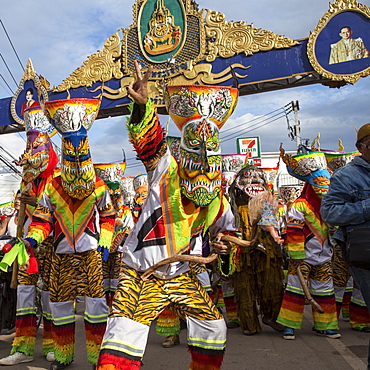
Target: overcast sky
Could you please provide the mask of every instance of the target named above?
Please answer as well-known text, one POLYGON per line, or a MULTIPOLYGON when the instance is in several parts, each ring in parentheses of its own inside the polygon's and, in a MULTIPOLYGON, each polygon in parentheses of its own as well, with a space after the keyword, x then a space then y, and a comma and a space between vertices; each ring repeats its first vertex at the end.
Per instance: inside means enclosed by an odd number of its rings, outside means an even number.
MULTIPOLYGON (((46 78, 53 85, 58 85, 86 60, 88 56, 103 48, 104 41, 118 29, 130 26, 132 22, 132 7, 134 0, 36 0, 31 3, 24 0, 11 1, 0 0, 1 10, 0 17, 23 65, 31 58, 36 72, 46 78)), ((363 78, 354 85, 350 85, 337 89, 316 85, 240 97, 236 110, 222 130, 236 130, 242 136, 260 136, 262 151, 277 151, 282 141, 286 150, 294 150, 297 145, 288 138, 287 121, 283 118, 256 130, 243 135, 243 130, 248 131, 248 121, 276 110, 290 102, 298 100, 300 105, 301 137, 313 140, 319 131, 321 135, 321 147, 327 149, 338 149, 337 139, 342 138, 346 151, 354 151, 355 131, 354 126, 359 127, 370 121, 370 103, 369 99, 370 77, 363 78)), ((199 8, 206 8, 223 12, 229 22, 241 20, 260 28, 295 39, 307 38, 330 6, 326 0, 287 0, 283 2, 274 0, 198 0, 199 8)), ((115 162, 121 160, 123 148, 129 160, 134 157, 125 129, 125 116, 95 121, 89 133, 92 153, 94 162, 115 162)), ((23 75, 23 71, 3 29, 0 26, 0 52, 17 82, 16 85, 2 60, 0 60, 0 72, 14 92, 23 75)), ((24 134, 0 135, 0 143, 17 156, 25 149, 24 134)), ((224 154, 236 153, 236 140, 223 141, 222 148, 224 154)), ((0 77, 0 99, 13 95, 0 77)), ((132 167, 133 161, 128 160, 129 167, 126 171, 126 175, 134 175, 143 170, 139 167, 132 167)), ((175 127, 169 131, 173 135, 180 134, 175 127)), ((370 0, 360 2, 370 7, 370 0)), ((60 140, 55 138, 59 146, 60 140)), ((293 120, 293 114, 289 118, 293 120)))

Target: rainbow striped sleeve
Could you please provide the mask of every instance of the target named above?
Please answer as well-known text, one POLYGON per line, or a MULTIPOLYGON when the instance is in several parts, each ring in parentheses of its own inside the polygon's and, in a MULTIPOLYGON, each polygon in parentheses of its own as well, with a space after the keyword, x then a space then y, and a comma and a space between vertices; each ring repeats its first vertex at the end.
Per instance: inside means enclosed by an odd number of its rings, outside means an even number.
MULTIPOLYGON (((129 134, 130 141, 131 141, 138 156, 141 160, 148 171, 154 170, 156 167, 160 158, 165 154, 167 147, 164 131, 159 121, 156 109, 151 99, 148 99, 143 119, 138 123, 134 123, 130 121, 127 122, 127 127, 129 134)), ((129 107, 131 114, 135 106, 133 102, 129 107)))
POLYGON ((32 221, 28 229, 28 233, 26 237, 34 239, 38 244, 42 243, 50 234, 53 230, 53 226, 52 222, 53 218, 51 209, 47 205, 47 198, 44 194, 43 197, 38 205, 35 210, 32 217, 32 221))
POLYGON ((287 240, 285 246, 291 258, 296 259, 303 259, 306 257, 305 250, 305 236, 303 231, 305 224, 305 219, 303 214, 294 208, 294 203, 290 209, 288 214, 287 231, 287 240))
POLYGON ((111 202, 108 189, 105 183, 101 180, 96 183, 96 187, 95 192, 97 195, 97 204, 99 215, 100 233, 99 242, 99 246, 105 248, 110 249, 112 242, 113 235, 114 231, 116 212, 111 202))

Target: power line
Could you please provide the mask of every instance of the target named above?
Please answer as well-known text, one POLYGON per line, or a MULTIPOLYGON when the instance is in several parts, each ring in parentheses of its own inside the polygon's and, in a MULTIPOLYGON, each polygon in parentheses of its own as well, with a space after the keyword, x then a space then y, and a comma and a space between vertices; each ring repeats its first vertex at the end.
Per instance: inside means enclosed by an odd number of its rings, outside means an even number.
POLYGON ((7 90, 5 86, 0 82, 0 86, 6 91, 7 90))
MULTIPOLYGON (((252 125, 248 126, 248 130, 242 132, 249 132, 265 125, 274 121, 281 118, 285 117, 285 113, 284 112, 280 112, 272 116, 267 119, 262 120, 261 122, 257 122, 252 125), (276 118, 274 120, 270 122, 269 120, 274 119, 272 118, 276 118), (263 123, 267 121, 267 123, 265 124, 263 123)), ((222 136, 221 139, 223 142, 234 138, 240 136, 240 132, 238 129, 238 133, 235 133, 235 132, 225 136, 222 136)), ((240 128, 240 126, 249 125, 249 122, 245 122, 237 127, 240 128)))
POLYGON ((24 72, 25 70, 25 69, 20 59, 12 42, 9 36, 3 23, 1 19, 0 18, 0 22, 9 41, 9 43, 10 43, 17 58, 23 70, 24 72))
POLYGON ((14 82, 17 87, 17 83, 13 75, 6 62, 2 54, 0 52, 0 56, 4 63, 9 73, 13 79, 14 82))
POLYGON ((13 91, 5 79, 1 73, 0 76, 3 80, 11 92, 13 95, 14 93, 13 91))
MULTIPOLYGON (((285 108, 279 108, 271 112, 261 116, 256 117, 251 120, 240 124, 240 125, 237 127, 245 125, 257 120, 262 119, 262 118, 272 114, 285 108)), ((231 127, 228 129, 224 129, 223 132, 224 133, 232 130, 236 128, 235 127, 231 127)))

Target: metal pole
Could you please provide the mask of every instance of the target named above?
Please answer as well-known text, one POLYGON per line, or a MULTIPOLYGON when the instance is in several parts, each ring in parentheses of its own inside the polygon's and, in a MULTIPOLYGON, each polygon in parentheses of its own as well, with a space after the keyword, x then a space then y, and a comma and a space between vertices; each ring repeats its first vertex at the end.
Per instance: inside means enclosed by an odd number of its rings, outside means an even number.
POLYGON ((298 118, 299 104, 298 100, 295 102, 292 101, 292 107, 294 112, 295 124, 294 128, 297 146, 297 151, 298 151, 301 145, 300 126, 300 122, 298 118))

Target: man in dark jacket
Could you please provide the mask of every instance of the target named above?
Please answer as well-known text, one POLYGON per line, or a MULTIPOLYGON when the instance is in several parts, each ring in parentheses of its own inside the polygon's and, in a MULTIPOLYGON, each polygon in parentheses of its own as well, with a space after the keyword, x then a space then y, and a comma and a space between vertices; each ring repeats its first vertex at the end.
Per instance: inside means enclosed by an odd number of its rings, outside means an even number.
MULTIPOLYGON (((333 226, 340 226, 334 235, 334 237, 338 242, 345 246, 348 233, 361 229, 370 229, 370 122, 359 128, 357 135, 356 146, 361 155, 354 158, 352 162, 343 167, 338 169, 331 178, 331 182, 329 190, 322 200, 321 213, 323 220, 333 226)), ((360 267, 352 264, 348 266, 351 273, 360 289, 368 308, 370 308, 370 266, 360 267)), ((370 369, 370 352, 369 350, 368 363, 368 369, 370 369)))

